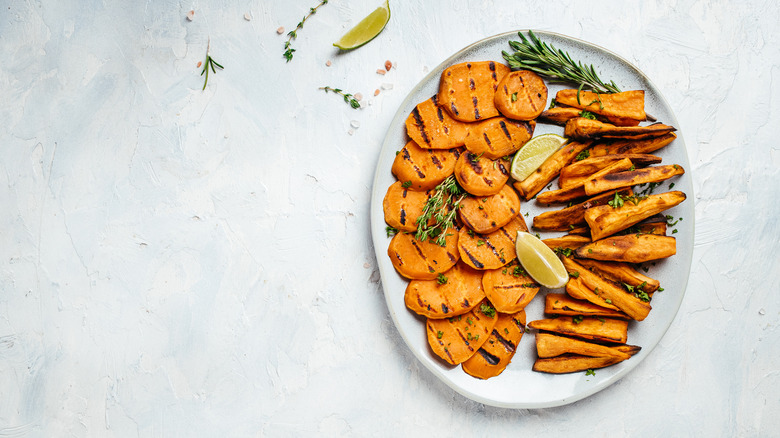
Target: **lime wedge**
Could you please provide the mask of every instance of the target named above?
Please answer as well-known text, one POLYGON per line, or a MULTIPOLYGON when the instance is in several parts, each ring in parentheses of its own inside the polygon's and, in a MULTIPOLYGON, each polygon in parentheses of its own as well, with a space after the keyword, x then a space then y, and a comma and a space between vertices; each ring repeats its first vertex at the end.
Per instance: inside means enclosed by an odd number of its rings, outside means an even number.
POLYGON ((547 288, 552 289, 563 287, 567 283, 569 276, 562 262, 552 250, 538 238, 526 232, 518 231, 516 242, 516 250, 518 259, 525 270, 536 282, 547 288))
POLYGON ((523 181, 541 166, 541 164, 563 145, 566 143, 567 139, 557 134, 549 133, 534 137, 525 144, 515 155, 511 164, 510 173, 513 178, 518 181, 523 181))
POLYGON ((372 12, 346 33, 336 42, 332 44, 342 50, 351 50, 360 47, 375 38, 385 27, 388 22, 390 17, 389 0, 386 0, 384 4, 372 12))

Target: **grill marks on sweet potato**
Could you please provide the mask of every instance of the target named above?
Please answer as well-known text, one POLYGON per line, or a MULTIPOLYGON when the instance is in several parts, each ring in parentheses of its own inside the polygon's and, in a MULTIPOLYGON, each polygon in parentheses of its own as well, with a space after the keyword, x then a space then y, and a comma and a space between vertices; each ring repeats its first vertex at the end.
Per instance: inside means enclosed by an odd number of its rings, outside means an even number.
POLYGON ((581 117, 570 119, 565 125, 564 136, 580 140, 596 138, 624 138, 641 139, 661 136, 676 130, 674 127, 660 123, 644 126, 619 126, 581 117))
POLYGON ((499 111, 507 117, 518 120, 535 120, 544 110, 547 102, 548 89, 542 78, 532 71, 524 70, 518 70, 505 75, 499 84, 495 94, 494 101, 499 111))
POLYGON ((615 261, 631 263, 640 263, 669 257, 676 254, 676 241, 674 237, 649 234, 629 234, 609 237, 584 245, 575 251, 578 257, 600 260, 615 261))
POLYGON ((419 192, 404 188, 402 182, 398 181, 389 187, 387 192, 383 200, 383 207, 385 222, 392 227, 402 231, 410 232, 417 230, 417 219, 422 213, 425 203, 430 196, 430 192, 419 192))
POLYGON ((611 118, 622 119, 632 119, 638 121, 642 121, 647 118, 644 108, 644 90, 633 90, 617 93, 597 93, 590 91, 571 89, 565 89, 557 92, 555 99, 556 103, 588 111, 592 113, 611 118))
POLYGON ((487 119, 500 114, 494 103, 495 92, 501 79, 510 71, 506 65, 489 61, 483 62, 469 62, 457 64, 449 67, 442 72, 439 90, 437 95, 441 106, 447 110, 454 119, 466 122, 470 122, 487 119))
POLYGON ((460 364, 470 357, 487 341, 497 321, 496 315, 490 316, 484 314, 479 310, 482 304, 488 305, 486 301, 482 301, 473 309, 465 314, 443 319, 434 319, 428 318, 426 324, 428 342, 433 352, 443 360, 453 365, 460 364))
POLYGON ((527 122, 510 120, 504 117, 496 117, 474 124, 469 127, 464 143, 467 150, 476 155, 482 155, 491 159, 497 159, 515 153, 531 138, 536 125, 534 121, 527 122))
POLYGON ((462 154, 462 149, 434 150, 421 148, 415 141, 411 140, 396 154, 391 170, 398 180, 415 190, 424 191, 432 189, 454 172, 456 161, 462 154))
POLYGON ((474 268, 482 270, 499 268, 516 259, 515 240, 518 231, 528 231, 522 216, 517 215, 508 224, 491 233, 485 234, 477 234, 464 227, 458 233, 458 239, 457 248, 461 258, 465 263, 474 268))
POLYGON ((536 295, 540 289, 540 285, 535 282, 532 278, 517 265, 484 271, 485 272, 482 279, 483 287, 486 296, 499 312, 510 313, 517 312, 525 308, 536 295))
POLYGON ((467 152, 461 155, 456 162, 454 173, 458 182, 468 193, 478 196, 484 196, 493 195, 499 192, 509 179, 509 171, 508 167, 510 163, 501 159, 493 160, 467 152))
POLYGON ((500 192, 494 195, 482 197, 468 197, 461 201, 460 208, 458 212, 461 221, 469 228, 478 233, 489 233, 494 231, 510 222, 520 212, 521 204, 516 192, 508 185, 504 185, 500 192))
POLYGON ((448 149, 462 146, 468 130, 467 124, 454 119, 442 107, 438 106, 437 95, 417 105, 407 118, 405 123, 408 136, 424 149, 448 149))
POLYGON ((446 245, 442 246, 430 241, 419 241, 415 239, 414 234, 406 233, 399 233, 394 236, 388 247, 388 255, 397 271, 403 276, 410 279, 418 279, 425 280, 434 279, 441 273, 445 272, 455 265, 459 258, 457 247, 458 233, 453 232, 446 235, 446 245))
POLYGON ((498 313, 496 322, 487 341, 478 350, 476 354, 472 355, 469 359, 462 363, 462 369, 471 376, 483 379, 494 377, 502 373, 510 362, 525 331, 526 317, 525 311, 520 311, 514 314, 498 313))
POLYGON ((408 308, 418 314, 429 318, 438 319, 460 315, 468 312, 481 302, 485 297, 482 281, 482 273, 462 263, 457 263, 454 267, 444 273, 443 281, 437 280, 412 280, 408 285, 405 292, 405 303, 408 308))

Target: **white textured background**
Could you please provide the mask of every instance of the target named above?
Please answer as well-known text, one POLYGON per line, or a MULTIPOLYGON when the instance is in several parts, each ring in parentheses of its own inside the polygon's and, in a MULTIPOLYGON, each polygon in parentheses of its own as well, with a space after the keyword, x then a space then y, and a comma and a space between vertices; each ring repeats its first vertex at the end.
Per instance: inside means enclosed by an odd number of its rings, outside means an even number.
POLYGON ((490 435, 600 432, 607 436, 777 436, 780 432, 780 259, 780 145, 780 9, 774 1, 543 2, 462 1, 391 2, 393 16, 385 31, 365 48, 339 55, 330 43, 378 5, 379 1, 331 0, 300 31, 293 62, 285 63, 279 25, 290 31, 316 1, 237 1, 5 0, 0 11, 0 437, 45 436, 245 436, 490 435), (687 292, 677 319, 654 352, 622 381, 591 397, 566 407, 529 411, 485 407, 456 394, 419 365, 403 343, 386 310, 369 233, 368 208, 377 152, 397 106, 425 73, 455 51, 486 36, 522 28, 548 30, 580 38, 612 50, 638 66, 658 86, 676 112, 692 164, 696 210, 696 246, 687 292), (212 57, 224 65, 203 92, 199 68, 210 37, 212 57), (316 89, 327 84, 365 95, 363 109, 353 110, 333 95, 316 89), (374 73, 388 58, 398 64, 386 77, 374 73), (352 120, 361 124, 350 136, 352 120))

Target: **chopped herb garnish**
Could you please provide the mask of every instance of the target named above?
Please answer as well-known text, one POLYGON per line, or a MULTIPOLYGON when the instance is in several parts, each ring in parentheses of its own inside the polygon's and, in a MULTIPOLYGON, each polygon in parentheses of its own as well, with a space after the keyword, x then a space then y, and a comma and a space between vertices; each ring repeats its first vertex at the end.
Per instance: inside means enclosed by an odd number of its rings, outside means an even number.
POLYGON ((395 228, 390 226, 386 226, 386 229, 387 237, 391 237, 398 233, 399 230, 395 228))
POLYGON ((480 306, 480 312, 489 317, 492 318, 496 315, 496 311, 493 307, 488 304, 483 302, 480 306))
POLYGON ((439 273, 437 277, 437 282, 439 285, 443 285, 447 283, 448 279, 448 278, 441 273, 439 273))
POLYGON ((575 324, 578 324, 582 322, 584 318, 584 316, 582 315, 577 315, 572 318, 572 322, 575 324))

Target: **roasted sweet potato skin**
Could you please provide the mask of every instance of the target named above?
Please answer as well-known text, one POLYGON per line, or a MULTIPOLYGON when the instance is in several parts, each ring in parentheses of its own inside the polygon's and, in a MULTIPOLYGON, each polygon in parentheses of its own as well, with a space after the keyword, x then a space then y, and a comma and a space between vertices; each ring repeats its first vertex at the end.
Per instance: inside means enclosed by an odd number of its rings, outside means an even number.
POLYGON ((629 234, 609 237, 584 245, 576 250, 576 256, 583 258, 589 258, 597 260, 625 262, 630 263, 641 263, 669 257, 676 254, 676 241, 674 237, 649 234, 629 234))
POLYGON ((591 230, 591 234, 594 241, 607 237, 636 224, 643 220, 675 206, 686 200, 686 195, 680 191, 671 191, 659 194, 651 195, 644 199, 627 201, 617 208, 607 205, 598 206, 590 209, 584 213, 584 218, 591 230))
POLYGON ((555 98, 557 103, 585 110, 595 114, 622 119, 626 118, 638 121, 644 121, 647 117, 644 108, 644 90, 633 90, 617 93, 602 94, 584 90, 570 89, 564 89, 557 92, 555 98))
POLYGON ((528 327, 545 331, 587 340, 593 340, 601 342, 626 343, 627 338, 627 330, 628 324, 625 320, 576 316, 571 317, 562 317, 551 319, 543 319, 530 322, 528 327))

